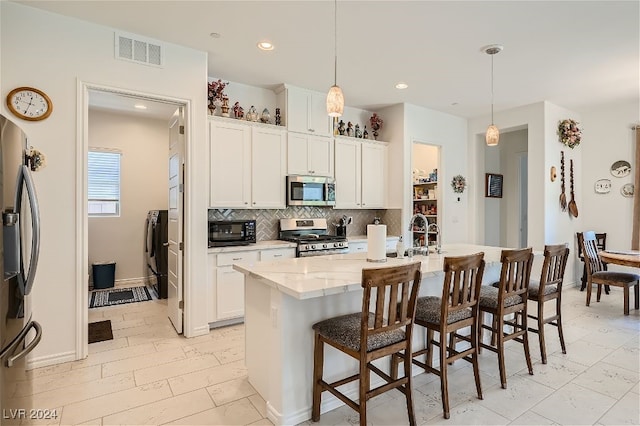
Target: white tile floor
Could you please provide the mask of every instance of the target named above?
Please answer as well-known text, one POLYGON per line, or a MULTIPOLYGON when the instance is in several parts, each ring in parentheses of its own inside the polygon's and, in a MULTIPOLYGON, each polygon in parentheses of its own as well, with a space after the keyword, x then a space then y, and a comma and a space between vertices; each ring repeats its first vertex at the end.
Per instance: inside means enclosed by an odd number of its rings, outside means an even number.
MULTIPOLYGON (((145 302, 89 310, 90 321, 111 319, 115 339, 89 345, 90 356, 84 360, 30 371, 30 381, 15 389, 14 398, 32 397, 34 407, 57 409, 58 419, 45 424, 146 424, 271 425, 265 417, 265 403, 248 382, 244 365, 244 326, 240 325, 213 330, 208 335, 190 339, 177 336, 166 317, 166 300, 145 302)), ((640 424, 640 340, 640 312, 632 309, 629 317, 622 315, 622 292, 617 289, 589 308, 584 306, 585 295, 573 287, 564 291, 563 310, 567 355, 561 353, 555 328, 547 326, 548 364, 541 364, 536 335, 530 333, 532 354, 534 358, 534 376, 528 374, 521 345, 512 341, 506 356, 509 389, 500 388, 496 354, 483 350, 480 363, 484 400, 477 400, 470 364, 458 360, 449 371, 451 418, 445 421, 442 416, 439 381, 436 376, 421 374, 414 379, 414 399, 418 424, 601 424, 605 425, 640 424)), ((373 399, 369 404, 368 419, 371 425, 407 425, 404 397, 400 392, 392 391, 373 399)), ((349 425, 358 423, 358 416, 351 408, 343 407, 321 415, 320 425, 349 425)))

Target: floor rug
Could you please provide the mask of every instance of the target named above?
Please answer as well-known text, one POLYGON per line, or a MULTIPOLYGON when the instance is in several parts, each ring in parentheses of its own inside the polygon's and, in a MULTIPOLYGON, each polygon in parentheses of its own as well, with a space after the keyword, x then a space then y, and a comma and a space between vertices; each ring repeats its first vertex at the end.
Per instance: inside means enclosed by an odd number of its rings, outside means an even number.
POLYGON ((88 324, 88 343, 94 343, 113 339, 112 329, 110 320, 103 320, 105 321, 94 322, 88 324))
POLYGON ((139 287, 123 288, 118 288, 105 290, 95 291, 91 293, 89 308, 93 308, 117 305, 136 302, 140 302, 152 300, 152 298, 148 290, 144 285, 139 287))

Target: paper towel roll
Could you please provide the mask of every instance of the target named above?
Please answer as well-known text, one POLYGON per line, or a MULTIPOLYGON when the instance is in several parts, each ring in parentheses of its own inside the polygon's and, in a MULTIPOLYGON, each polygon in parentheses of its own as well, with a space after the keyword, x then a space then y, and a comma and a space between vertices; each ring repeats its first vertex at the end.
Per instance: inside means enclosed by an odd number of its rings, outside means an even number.
POLYGON ((386 262, 386 225, 375 225, 371 224, 367 226, 367 242, 368 244, 367 261, 374 262, 386 262))

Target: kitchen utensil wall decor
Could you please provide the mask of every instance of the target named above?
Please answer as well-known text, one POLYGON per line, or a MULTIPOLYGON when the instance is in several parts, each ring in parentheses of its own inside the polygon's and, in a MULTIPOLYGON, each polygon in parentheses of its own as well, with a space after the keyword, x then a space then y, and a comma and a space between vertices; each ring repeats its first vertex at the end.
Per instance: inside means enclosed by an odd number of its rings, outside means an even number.
POLYGON ((564 151, 561 151, 561 193, 559 198, 560 206, 562 211, 566 211, 567 205, 565 190, 565 168, 564 151))
POLYGON ((573 163, 573 159, 571 159, 570 162, 570 191, 571 199, 568 206, 569 211, 571 215, 577 218, 578 216, 578 210, 577 205, 575 200, 574 187, 574 182, 573 163))

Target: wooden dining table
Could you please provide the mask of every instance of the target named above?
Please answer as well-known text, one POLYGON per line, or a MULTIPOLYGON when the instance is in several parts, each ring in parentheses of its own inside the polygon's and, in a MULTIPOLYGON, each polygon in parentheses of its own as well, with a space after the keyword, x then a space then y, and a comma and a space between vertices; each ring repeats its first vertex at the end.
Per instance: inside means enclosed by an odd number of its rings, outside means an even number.
POLYGON ((604 250, 598 252, 601 260, 609 264, 614 264, 631 267, 640 268, 640 251, 630 250, 623 251, 611 250, 604 250))

